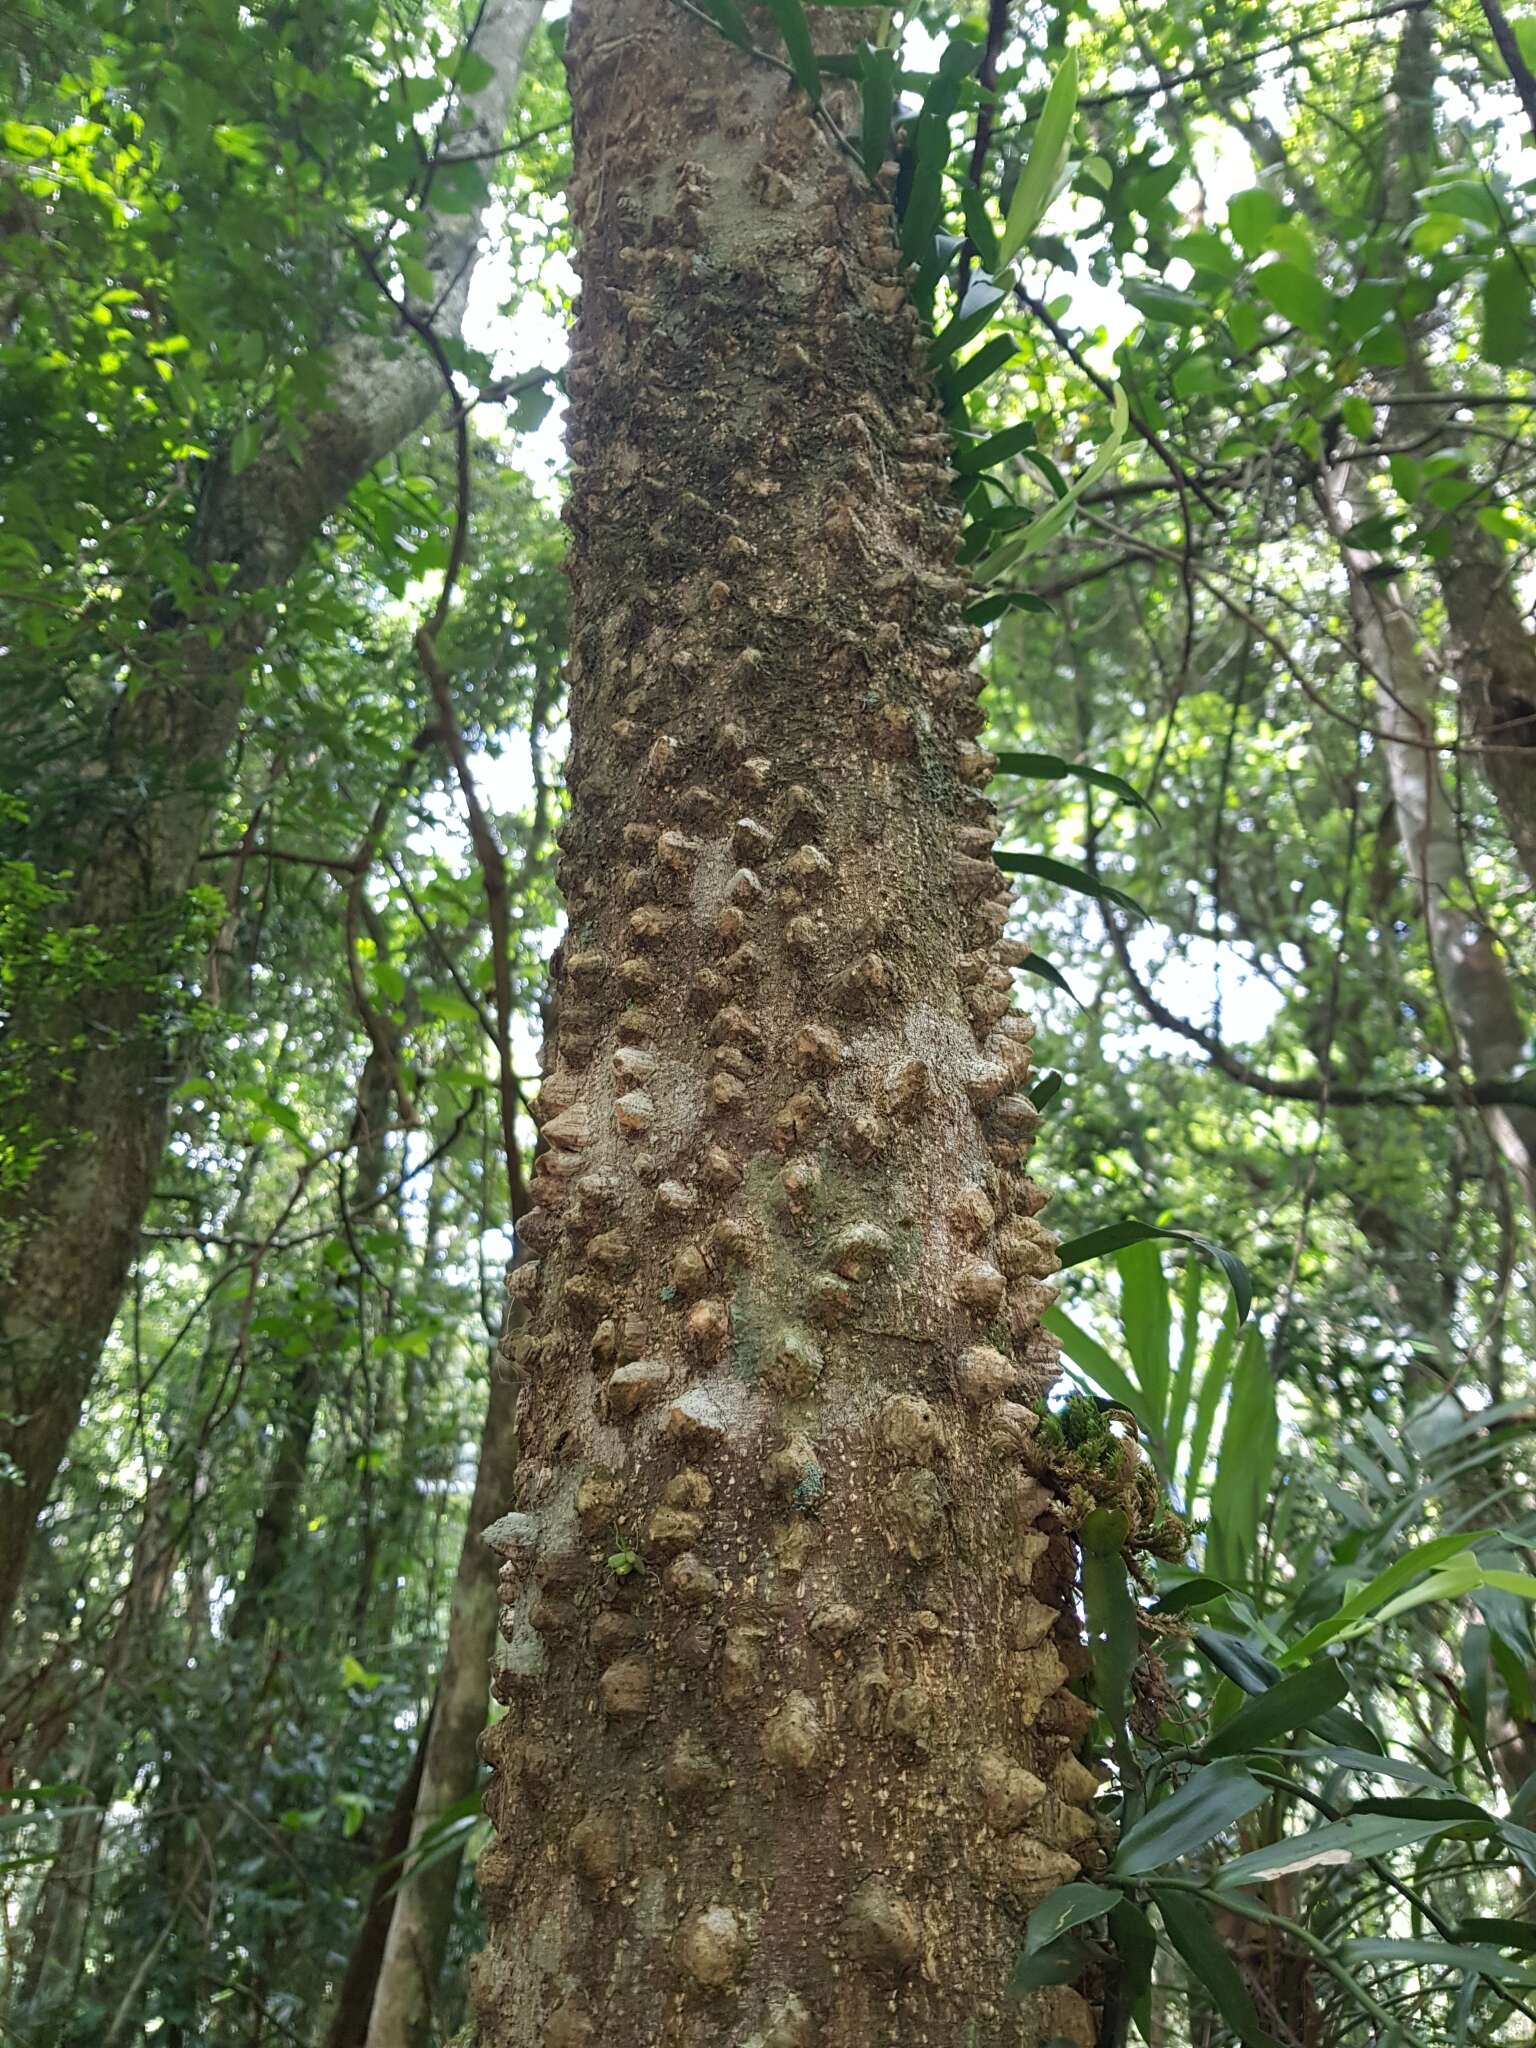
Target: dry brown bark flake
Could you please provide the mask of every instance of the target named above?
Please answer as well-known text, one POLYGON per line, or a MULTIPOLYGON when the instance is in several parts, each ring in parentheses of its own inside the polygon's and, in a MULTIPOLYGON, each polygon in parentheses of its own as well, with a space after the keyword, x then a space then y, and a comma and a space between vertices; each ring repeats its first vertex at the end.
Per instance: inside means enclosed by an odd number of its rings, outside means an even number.
MULTIPOLYGON (((583 289, 571 363, 572 798, 561 867, 569 914, 538 1111, 544 1139, 505 1367, 523 1378, 519 1491, 501 1521, 504 1718, 486 1739, 496 1837, 481 1866, 490 1932, 476 1991, 483 2048, 980 2048, 1095 2036, 1091 2006, 1071 1990, 1010 2003, 1003 1993, 1029 1908, 1102 1857, 1079 1751, 1093 1715, 1070 1684, 1082 1671, 1069 1544, 1050 1493, 1020 1460, 1056 1351, 1037 1323, 1057 1260, 1028 1176, 1030 1025, 1013 1007, 1006 884, 989 857, 994 828, 945 448, 884 202, 840 158, 796 91, 663 0, 577 0, 568 32, 583 289)), ((826 11, 817 42, 865 33, 860 16, 826 11)))

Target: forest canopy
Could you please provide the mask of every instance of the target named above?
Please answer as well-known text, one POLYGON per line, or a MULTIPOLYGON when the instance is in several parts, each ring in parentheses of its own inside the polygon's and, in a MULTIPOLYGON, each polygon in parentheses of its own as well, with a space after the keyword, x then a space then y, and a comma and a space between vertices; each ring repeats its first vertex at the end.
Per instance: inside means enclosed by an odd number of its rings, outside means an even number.
POLYGON ((0 2035, 30 2048, 732 2045, 1529 2043, 1536 2008, 1536 11, 1499 0, 992 0, 972 8, 723 0, 10 0, 0 22, 0 2035))

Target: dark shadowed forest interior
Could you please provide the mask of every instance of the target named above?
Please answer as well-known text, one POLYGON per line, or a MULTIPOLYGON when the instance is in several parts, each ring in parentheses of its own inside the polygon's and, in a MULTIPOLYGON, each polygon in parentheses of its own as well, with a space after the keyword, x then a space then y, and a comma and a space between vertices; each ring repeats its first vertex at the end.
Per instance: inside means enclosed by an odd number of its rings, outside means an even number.
POLYGON ((1536 11, 1526 0, 201 0, 0 0, 0 2041, 54 2048, 1530 2048, 1536 2037, 1536 11))

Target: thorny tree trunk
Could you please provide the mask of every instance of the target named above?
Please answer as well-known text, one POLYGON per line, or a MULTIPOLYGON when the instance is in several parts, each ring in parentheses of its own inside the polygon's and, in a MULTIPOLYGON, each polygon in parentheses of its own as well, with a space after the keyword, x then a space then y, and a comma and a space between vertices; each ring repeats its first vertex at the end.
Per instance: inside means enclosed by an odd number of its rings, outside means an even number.
MULTIPOLYGON (((164 1139, 169 1099, 180 1074, 165 985, 175 971, 185 900, 240 719, 245 671, 271 623, 264 607, 251 604, 213 648, 201 621, 175 620, 144 647, 138 695, 120 706, 74 823, 53 821, 39 863, 76 870, 66 922, 99 930, 107 966, 65 1002, 44 1004, 11 1020, 3 1055, 17 1070, 6 1099, 24 1103, 40 1162, 19 1193, 0 1202, 0 1461, 13 1460, 20 1479, 0 1486, 0 1618, 11 1614, 33 1525, 45 1505, 119 1305, 164 1139)), ((237 597, 282 585, 293 574, 325 519, 365 473, 426 420, 443 395, 440 371, 425 348, 390 337, 353 340, 331 356, 327 404, 308 420, 297 455, 275 438, 237 478, 223 465, 210 477, 192 553, 199 578, 215 564, 237 564, 229 592, 237 597)), ((496 74, 467 105, 456 148, 499 145, 541 0, 491 0, 475 43, 496 74)), ((480 218, 445 215, 434 222, 430 266, 441 284, 438 331, 452 333, 464 311, 480 218)))
MULTIPOLYGON (((661 0, 577 0, 568 35, 585 282, 572 359, 572 812, 562 840, 569 917, 539 1109, 545 1143, 525 1238, 541 1256, 511 1282, 532 1320, 507 1346, 525 1385, 516 1508, 497 1527, 506 1604, 490 1809, 498 1832, 480 1871, 491 1930, 476 1985, 484 2048, 869 2048, 1094 2040, 1092 2008, 1073 1990, 1010 2005, 1003 1994, 1025 1911, 1101 1854, 1078 1747, 1093 1714, 1066 1683, 1080 1668, 1069 1541, 1027 1463, 1034 1396, 1055 1378, 1055 1345, 1037 1329, 1055 1242, 1035 1220, 1045 1194, 1020 1171, 1036 1116, 1026 1096, 1031 1025, 1010 1008, 1012 963, 979 725, 945 449, 898 268, 888 204, 869 195, 784 81, 661 0)), ((865 24, 818 8, 823 41, 865 24)))
POLYGON ((502 1508, 513 1486, 516 1461, 515 1390, 500 1372, 492 1374, 475 1483, 452 1598, 448 1631, 403 1876, 399 1883, 366 2039, 368 2048, 425 2048, 438 2037, 433 2030, 434 2003, 451 1927, 461 1857, 433 1852, 420 1870, 411 1868, 431 1828, 472 1795, 480 1776, 477 1741, 485 1725, 490 1662, 496 1639, 497 1597, 496 1559, 481 1535, 502 1508))

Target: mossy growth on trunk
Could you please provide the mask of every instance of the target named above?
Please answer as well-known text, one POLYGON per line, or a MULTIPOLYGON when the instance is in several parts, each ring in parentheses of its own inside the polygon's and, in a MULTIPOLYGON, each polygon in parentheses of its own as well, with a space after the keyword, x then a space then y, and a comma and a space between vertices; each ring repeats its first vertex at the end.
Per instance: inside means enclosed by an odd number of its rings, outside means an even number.
MULTIPOLYGON (((523 1380, 518 1494, 493 1532, 503 1563, 502 1719, 486 1739, 496 1837, 481 1866, 491 1934, 477 1974, 482 2048, 979 2048, 1095 2037, 1090 1998, 1069 1988, 1010 2003, 1004 1991, 1028 1910, 1105 1854, 1094 1818, 1068 1504, 1030 1447, 1057 1350, 1039 1326, 1057 1256, 1029 1173, 1031 1023, 1014 1008, 1009 894, 998 867, 951 474, 886 202, 848 166, 797 90, 664 0, 584 0, 569 23, 583 291, 571 365, 571 804, 561 868, 569 915, 537 1113, 544 1138, 502 1366, 523 1380)), ((866 32, 860 15, 813 9, 823 45, 866 32)))

